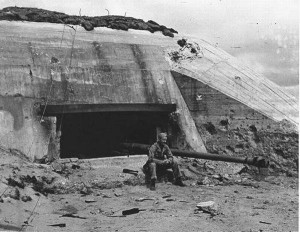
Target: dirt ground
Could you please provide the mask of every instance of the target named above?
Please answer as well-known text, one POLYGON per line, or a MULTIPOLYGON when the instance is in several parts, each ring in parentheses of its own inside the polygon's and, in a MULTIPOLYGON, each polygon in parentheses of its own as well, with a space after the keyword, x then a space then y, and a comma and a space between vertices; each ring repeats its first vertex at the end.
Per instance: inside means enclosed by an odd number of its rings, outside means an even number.
POLYGON ((34 164, 21 157, 20 154, 1 150, 0 163, 0 192, 1 196, 0 211, 0 231, 298 231, 298 178, 281 175, 270 175, 264 176, 246 166, 234 164, 227 165, 196 161, 191 159, 181 159, 181 168, 185 178, 186 187, 179 187, 164 181, 157 183, 157 191, 150 191, 144 184, 144 176, 140 168, 146 160, 146 156, 88 160, 63 160, 50 164, 34 164), (214 201, 214 206, 200 209, 196 207, 199 202, 214 201), (137 208, 141 211, 123 217, 122 211, 137 208), (125 168, 139 171, 137 176, 121 172, 125 168), (57 224, 61 226, 50 226, 57 224))

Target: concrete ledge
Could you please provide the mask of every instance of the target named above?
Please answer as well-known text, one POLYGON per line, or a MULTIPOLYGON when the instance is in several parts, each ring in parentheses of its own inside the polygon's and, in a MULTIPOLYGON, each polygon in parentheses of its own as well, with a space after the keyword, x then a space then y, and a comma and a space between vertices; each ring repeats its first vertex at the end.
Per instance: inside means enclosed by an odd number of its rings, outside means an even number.
POLYGON ((73 162, 86 163, 90 164, 92 168, 116 168, 120 169, 127 168, 138 170, 144 165, 147 160, 147 156, 145 153, 144 155, 140 155, 126 156, 105 157, 103 158, 83 159, 73 158, 61 159, 57 162, 64 163, 73 162))

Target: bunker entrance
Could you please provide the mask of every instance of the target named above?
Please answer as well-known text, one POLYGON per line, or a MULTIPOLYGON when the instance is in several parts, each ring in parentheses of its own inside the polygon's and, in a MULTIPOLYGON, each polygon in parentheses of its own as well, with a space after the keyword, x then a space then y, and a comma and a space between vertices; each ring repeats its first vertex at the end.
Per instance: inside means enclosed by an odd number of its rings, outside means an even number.
POLYGON ((45 113, 47 115, 55 115, 57 118, 57 130, 61 131, 60 144, 60 158, 67 158, 76 157, 82 159, 115 156, 121 155, 119 143, 137 143, 150 144, 156 141, 157 131, 168 131, 169 113, 175 110, 175 105, 143 105, 139 104, 135 105, 130 105, 115 105, 113 108, 108 105, 101 107, 98 105, 94 107, 84 108, 87 106, 64 106, 47 106, 45 113))

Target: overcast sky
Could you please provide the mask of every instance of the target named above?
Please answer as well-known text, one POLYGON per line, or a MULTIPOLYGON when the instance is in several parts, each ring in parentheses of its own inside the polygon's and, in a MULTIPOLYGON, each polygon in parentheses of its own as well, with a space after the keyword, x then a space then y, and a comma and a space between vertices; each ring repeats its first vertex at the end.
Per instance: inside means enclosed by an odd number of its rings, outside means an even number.
POLYGON ((35 7, 58 11, 70 14, 78 14, 81 8, 81 15, 107 15, 107 8, 111 15, 123 15, 140 18, 146 21, 151 19, 168 27, 172 27, 181 33, 203 38, 218 46, 246 63, 249 67, 263 74, 271 80, 280 85, 285 86, 293 91, 299 87, 299 7, 298 0, 187 0, 49 0, 0 0, 0 8, 11 6, 35 7))

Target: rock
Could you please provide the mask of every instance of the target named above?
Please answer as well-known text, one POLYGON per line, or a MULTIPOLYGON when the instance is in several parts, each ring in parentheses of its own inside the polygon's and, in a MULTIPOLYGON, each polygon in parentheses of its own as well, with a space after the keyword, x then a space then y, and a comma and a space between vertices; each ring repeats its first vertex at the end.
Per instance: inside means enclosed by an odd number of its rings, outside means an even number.
POLYGON ((212 175, 213 178, 218 180, 221 181, 223 180, 223 177, 219 174, 215 174, 217 175, 212 175))
POLYGON ((211 215, 212 217, 217 215, 219 214, 217 204, 213 201, 209 201, 205 202, 201 202, 197 204, 197 208, 205 213, 207 213, 211 215))
MULTIPOLYGON (((39 163, 43 163, 43 164, 47 163, 47 155, 43 157, 41 158, 43 159, 35 159, 39 161, 39 163)), ((52 56, 51 59, 50 63, 53 64, 59 63, 58 57, 57 59, 56 57, 52 56)))
POLYGON ((201 175, 201 172, 196 169, 195 167, 199 166, 198 165, 197 163, 193 162, 192 165, 190 165, 186 168, 193 173, 195 173, 197 175, 201 175))
POLYGON ((21 199, 23 202, 31 201, 33 199, 29 196, 25 195, 26 196, 22 196, 21 199))
POLYGON ((145 197, 141 198, 135 199, 135 201, 140 202, 142 202, 148 200, 156 200, 154 198, 150 198, 145 197))
POLYGON ((81 194, 88 195, 89 193, 89 191, 87 187, 85 186, 84 185, 80 191, 81 194))
POLYGON ((194 176, 192 172, 191 172, 187 169, 182 169, 181 172, 183 176, 184 180, 188 180, 193 179, 194 176))
POLYGON ((118 190, 115 190, 114 193, 115 196, 118 197, 122 196, 123 194, 123 192, 118 190))
POLYGON ((94 199, 93 199, 89 198, 91 199, 86 199, 85 202, 88 203, 98 202, 94 199))
POLYGON ((16 200, 20 200, 20 193, 19 189, 15 188, 12 192, 12 193, 9 194, 9 197, 16 200))
POLYGON ((64 164, 63 164, 59 162, 56 162, 56 161, 52 163, 51 166, 53 171, 58 173, 62 173, 62 172, 64 168, 64 164))
POLYGON ((239 174, 246 173, 250 170, 249 169, 247 166, 243 166, 240 170, 235 173, 239 174))
POLYGON ((6 183, 10 186, 14 187, 16 186, 23 189, 25 186, 24 182, 18 178, 12 178, 10 177, 7 179, 8 183, 6 183))
POLYGON ((244 186, 247 186, 255 188, 259 188, 261 186, 259 184, 249 180, 245 180, 247 181, 242 181, 240 184, 244 186))
POLYGON ((49 176, 43 176, 41 177, 42 181, 46 182, 48 184, 52 184, 55 179, 55 177, 49 176))
POLYGON ((180 47, 184 47, 186 45, 187 41, 187 40, 183 38, 183 39, 177 41, 177 43, 180 47))
POLYGON ((76 164, 72 164, 71 168, 74 169, 80 169, 80 166, 76 164))
POLYGON ((223 177, 225 180, 230 180, 231 179, 228 174, 224 174, 223 177))
POLYGON ((105 198, 111 198, 111 196, 107 194, 102 194, 102 197, 105 198))
POLYGON ((58 227, 66 227, 66 223, 58 223, 60 224, 55 224, 49 225, 47 226, 58 227))
POLYGON ((204 179, 201 179, 197 181, 197 184, 200 185, 208 185, 212 183, 209 179, 208 177, 204 177, 204 179))

